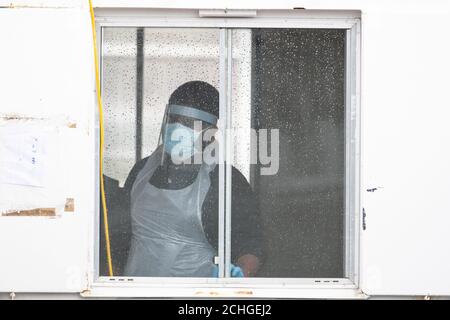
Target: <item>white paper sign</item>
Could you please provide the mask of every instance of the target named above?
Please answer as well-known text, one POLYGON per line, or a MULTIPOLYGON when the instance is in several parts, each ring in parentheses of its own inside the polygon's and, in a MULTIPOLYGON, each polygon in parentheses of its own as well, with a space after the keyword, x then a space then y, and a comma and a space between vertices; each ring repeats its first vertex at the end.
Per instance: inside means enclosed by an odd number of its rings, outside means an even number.
POLYGON ((46 178, 48 170, 48 158, 47 147, 49 142, 48 133, 39 132, 37 129, 6 131, 5 128, 0 131, 0 183, 40 187, 45 187, 46 183, 46 178))

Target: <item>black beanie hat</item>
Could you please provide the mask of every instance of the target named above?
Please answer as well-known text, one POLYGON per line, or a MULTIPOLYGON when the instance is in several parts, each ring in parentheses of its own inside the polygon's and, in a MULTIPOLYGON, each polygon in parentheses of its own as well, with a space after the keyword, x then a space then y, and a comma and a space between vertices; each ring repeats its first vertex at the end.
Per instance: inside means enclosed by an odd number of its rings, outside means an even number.
POLYGON ((200 81, 191 81, 183 84, 176 89, 171 95, 169 100, 169 104, 180 105, 192 107, 209 113, 219 118, 219 93, 217 89, 213 86, 206 82, 200 81))

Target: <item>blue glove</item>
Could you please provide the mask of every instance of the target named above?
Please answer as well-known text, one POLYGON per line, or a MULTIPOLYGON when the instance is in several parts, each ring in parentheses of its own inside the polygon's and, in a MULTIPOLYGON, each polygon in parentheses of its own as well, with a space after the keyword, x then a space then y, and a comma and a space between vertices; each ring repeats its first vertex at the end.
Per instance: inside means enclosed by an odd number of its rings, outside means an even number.
MULTIPOLYGON (((243 272, 241 268, 232 264, 231 265, 231 276, 234 277, 244 277, 244 276, 243 272)), ((218 266, 216 265, 214 265, 213 274, 212 276, 216 278, 218 278, 218 266)))
POLYGON ((234 277, 244 277, 244 276, 243 272, 241 268, 237 266, 234 266, 232 263, 231 265, 231 276, 234 277))

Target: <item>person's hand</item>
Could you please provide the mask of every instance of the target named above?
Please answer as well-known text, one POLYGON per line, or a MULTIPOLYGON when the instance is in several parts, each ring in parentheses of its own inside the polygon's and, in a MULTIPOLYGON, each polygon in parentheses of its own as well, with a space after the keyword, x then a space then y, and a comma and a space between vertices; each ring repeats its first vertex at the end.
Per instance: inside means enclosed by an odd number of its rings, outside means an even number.
POLYGON ((231 276, 234 277, 244 277, 244 274, 241 268, 237 266, 234 266, 232 263, 231 266, 231 276))
MULTIPOLYGON (((244 277, 244 274, 241 268, 232 264, 231 265, 231 277, 244 277)), ((216 265, 214 265, 213 272, 213 277, 218 278, 218 266, 216 265)))
POLYGON ((244 254, 237 260, 237 264, 241 267, 244 275, 244 277, 250 277, 254 276, 257 272, 259 268, 260 264, 259 260, 255 255, 249 254, 244 254))

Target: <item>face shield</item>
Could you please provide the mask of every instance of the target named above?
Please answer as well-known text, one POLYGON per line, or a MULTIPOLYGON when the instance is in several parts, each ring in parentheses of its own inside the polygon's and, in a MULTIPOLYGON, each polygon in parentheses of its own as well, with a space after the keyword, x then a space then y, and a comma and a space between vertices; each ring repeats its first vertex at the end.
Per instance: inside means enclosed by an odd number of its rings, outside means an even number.
POLYGON ((205 130, 213 128, 217 125, 217 117, 210 113, 193 107, 173 104, 167 104, 160 132, 159 142, 163 147, 161 164, 168 155, 175 164, 188 162, 186 160, 191 158, 194 154, 203 150, 204 146, 202 137, 205 130))

